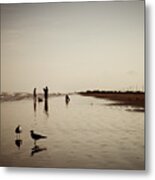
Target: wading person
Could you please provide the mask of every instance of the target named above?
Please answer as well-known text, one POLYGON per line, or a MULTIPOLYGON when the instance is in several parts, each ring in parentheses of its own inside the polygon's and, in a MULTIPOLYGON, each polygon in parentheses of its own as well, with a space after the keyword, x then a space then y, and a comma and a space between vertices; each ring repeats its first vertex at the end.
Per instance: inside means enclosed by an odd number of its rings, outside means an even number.
POLYGON ((37 97, 36 88, 34 88, 33 93, 33 98, 36 99, 37 97))
POLYGON ((66 105, 67 104, 68 104, 70 100, 70 98, 68 94, 65 96, 66 105))
POLYGON ((48 88, 47 85, 44 89, 43 87, 44 95, 45 100, 49 99, 48 98, 48 88))

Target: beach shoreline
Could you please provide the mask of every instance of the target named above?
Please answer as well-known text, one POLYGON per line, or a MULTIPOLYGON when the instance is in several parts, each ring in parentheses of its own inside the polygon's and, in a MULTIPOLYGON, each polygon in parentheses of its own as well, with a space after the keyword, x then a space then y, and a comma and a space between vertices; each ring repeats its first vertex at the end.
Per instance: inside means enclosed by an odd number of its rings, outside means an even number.
POLYGON ((140 91, 132 92, 134 91, 128 91, 124 92, 118 91, 87 91, 85 92, 79 92, 78 94, 82 95, 83 96, 91 96, 91 97, 107 99, 109 100, 116 101, 116 103, 111 104, 113 105, 132 105, 130 106, 145 108, 145 93, 140 91))

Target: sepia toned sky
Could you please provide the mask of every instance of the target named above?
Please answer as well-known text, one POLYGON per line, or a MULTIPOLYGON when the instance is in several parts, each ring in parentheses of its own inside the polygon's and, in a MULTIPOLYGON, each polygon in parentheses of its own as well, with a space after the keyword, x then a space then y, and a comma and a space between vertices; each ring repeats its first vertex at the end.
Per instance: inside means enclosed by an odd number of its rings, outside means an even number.
POLYGON ((17 92, 21 91, 27 92, 31 92, 35 86, 40 92, 44 86, 48 86, 51 92, 71 92, 91 89, 110 90, 140 90, 144 89, 144 1, 139 1, 98 2, 66 3, 53 3, 31 4, 6 4, 1 5, 1 91, 17 92))

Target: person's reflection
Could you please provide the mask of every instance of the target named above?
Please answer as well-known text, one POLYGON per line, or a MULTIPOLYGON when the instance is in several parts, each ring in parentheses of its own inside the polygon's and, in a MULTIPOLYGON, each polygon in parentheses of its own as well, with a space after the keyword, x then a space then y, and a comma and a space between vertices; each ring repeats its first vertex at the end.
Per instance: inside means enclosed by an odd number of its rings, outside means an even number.
POLYGON ((37 94, 36 90, 38 89, 34 88, 33 92, 33 96, 34 108, 34 112, 36 112, 37 102, 37 94))
POLYGON ((49 100, 45 99, 44 106, 44 111, 47 116, 49 116, 48 109, 48 101, 49 100))
POLYGON ((31 156, 32 156, 36 153, 38 153, 42 151, 47 150, 47 148, 43 147, 42 148, 37 145, 35 145, 31 150, 31 156))
POLYGON ((15 144, 18 148, 19 150, 23 142, 21 139, 16 139, 15 142, 15 144))
POLYGON ((37 102, 36 104, 36 99, 34 99, 34 112, 36 112, 37 102))

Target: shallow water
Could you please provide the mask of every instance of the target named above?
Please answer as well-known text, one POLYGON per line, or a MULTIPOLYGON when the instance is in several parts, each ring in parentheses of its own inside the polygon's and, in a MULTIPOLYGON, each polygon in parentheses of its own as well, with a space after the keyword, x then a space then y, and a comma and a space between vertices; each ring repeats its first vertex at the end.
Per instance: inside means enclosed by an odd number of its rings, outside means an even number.
POLYGON ((45 167, 82 168, 93 168, 116 169, 144 169, 144 112, 139 112, 127 111, 133 108, 129 106, 121 106, 109 105, 112 101, 90 97, 86 97, 78 95, 72 95, 70 103, 66 106, 64 96, 54 97, 48 99, 48 111, 44 109, 44 102, 36 104, 36 110, 34 110, 33 100, 26 100, 6 102, 1 103, 1 157, 0 161, 3 166, 22 166, 45 167), (37 147, 34 148, 34 143, 30 136, 30 131, 32 129, 36 132, 47 136, 47 139, 37 140, 37 147), (18 124, 21 124, 23 130, 19 137, 16 138, 15 129, 18 124), (15 144, 20 144, 22 140, 20 148, 15 144))

